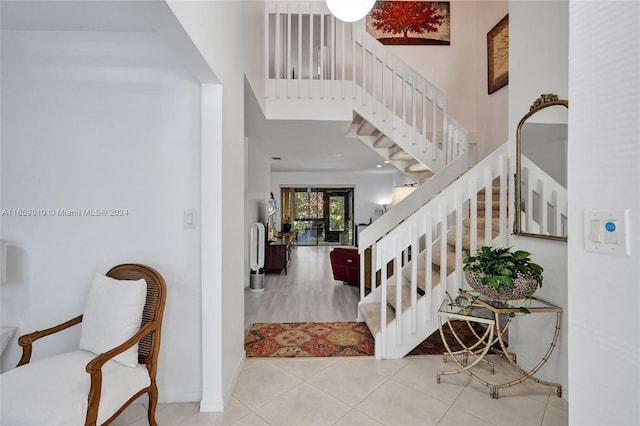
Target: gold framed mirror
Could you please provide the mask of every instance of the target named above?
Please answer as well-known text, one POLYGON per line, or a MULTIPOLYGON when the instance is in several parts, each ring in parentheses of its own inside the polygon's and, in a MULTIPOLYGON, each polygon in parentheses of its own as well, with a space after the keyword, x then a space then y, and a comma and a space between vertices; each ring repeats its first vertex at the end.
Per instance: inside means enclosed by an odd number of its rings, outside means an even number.
POLYGON ((567 146, 568 100, 559 100, 556 94, 542 94, 532 105, 528 113, 523 116, 518 125, 516 135, 515 209, 514 234, 524 236, 563 241, 567 241, 568 210, 567 195, 567 146))

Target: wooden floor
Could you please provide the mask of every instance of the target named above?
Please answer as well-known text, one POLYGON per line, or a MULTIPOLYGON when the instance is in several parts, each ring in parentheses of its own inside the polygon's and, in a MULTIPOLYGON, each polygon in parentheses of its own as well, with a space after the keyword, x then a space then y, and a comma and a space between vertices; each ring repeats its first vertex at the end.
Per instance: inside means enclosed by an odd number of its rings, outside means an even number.
POLYGON ((318 322, 339 321, 355 321, 357 316, 357 305, 359 298, 359 290, 357 286, 347 285, 333 279, 329 257, 332 246, 296 246, 290 262, 287 275, 282 272, 269 272, 265 273, 264 293, 253 293, 245 288, 245 330, 257 322, 293 322, 314 321, 318 322))

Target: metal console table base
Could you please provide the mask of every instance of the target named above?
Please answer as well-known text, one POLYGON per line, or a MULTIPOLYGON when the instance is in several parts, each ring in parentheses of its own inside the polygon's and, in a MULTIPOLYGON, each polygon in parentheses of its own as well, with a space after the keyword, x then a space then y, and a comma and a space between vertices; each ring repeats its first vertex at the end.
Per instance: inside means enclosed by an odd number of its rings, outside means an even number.
POLYGON ((556 319, 554 336, 548 350, 535 367, 527 371, 517 364, 515 354, 508 352, 504 338, 512 319, 510 315, 505 323, 501 325, 501 314, 517 314, 521 312, 520 306, 513 302, 506 302, 490 300, 476 292, 460 290, 460 295, 467 300, 468 304, 459 304, 444 300, 438 312, 440 335, 447 351, 443 356, 447 363, 447 355, 454 359, 460 369, 448 371, 438 371, 436 379, 439 385, 442 376, 465 372, 473 378, 489 388, 491 398, 495 399, 499 398, 499 389, 510 387, 528 380, 550 387, 555 387, 557 396, 562 397, 562 386, 558 383, 554 383, 539 379, 535 375, 549 358, 557 343, 559 335, 562 309, 540 299, 532 298, 528 307, 530 314, 543 313, 555 313, 556 319), (484 358, 490 352, 495 353, 506 359, 511 366, 520 374, 518 378, 508 382, 498 384, 490 383, 474 373, 472 369, 481 362, 489 364, 491 375, 495 372, 494 363, 484 358), (472 346, 466 346, 451 325, 450 321, 455 319, 465 321, 477 340, 472 346), (448 326, 458 345, 464 349, 457 351, 452 350, 443 330, 443 326, 448 326), (476 332, 471 323, 486 324, 486 330, 482 335, 476 332))

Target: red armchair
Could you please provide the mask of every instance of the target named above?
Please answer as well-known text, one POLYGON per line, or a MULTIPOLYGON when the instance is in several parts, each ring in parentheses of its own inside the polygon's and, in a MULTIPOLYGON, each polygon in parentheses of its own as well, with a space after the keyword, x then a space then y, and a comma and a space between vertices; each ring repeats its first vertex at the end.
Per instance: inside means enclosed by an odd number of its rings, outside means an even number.
POLYGON ((357 248, 351 248, 335 247, 330 253, 330 258, 334 279, 342 281, 348 284, 359 285, 360 281, 360 264, 358 250, 357 248))

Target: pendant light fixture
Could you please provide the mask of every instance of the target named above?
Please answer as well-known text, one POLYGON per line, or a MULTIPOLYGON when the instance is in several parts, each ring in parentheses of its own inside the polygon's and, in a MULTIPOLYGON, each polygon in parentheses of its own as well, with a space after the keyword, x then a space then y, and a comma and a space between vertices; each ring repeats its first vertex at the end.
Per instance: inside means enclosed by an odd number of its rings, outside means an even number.
POLYGON ((326 0, 327 7, 334 16, 339 19, 346 22, 355 22, 365 17, 373 7, 375 3, 375 0, 326 0))

